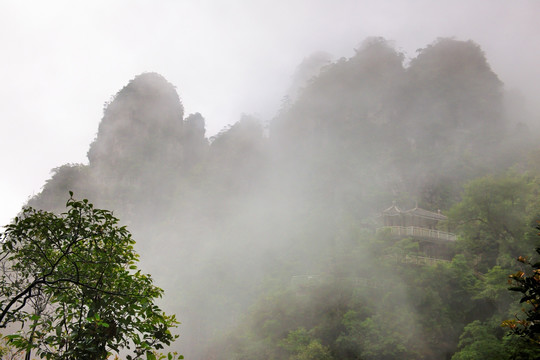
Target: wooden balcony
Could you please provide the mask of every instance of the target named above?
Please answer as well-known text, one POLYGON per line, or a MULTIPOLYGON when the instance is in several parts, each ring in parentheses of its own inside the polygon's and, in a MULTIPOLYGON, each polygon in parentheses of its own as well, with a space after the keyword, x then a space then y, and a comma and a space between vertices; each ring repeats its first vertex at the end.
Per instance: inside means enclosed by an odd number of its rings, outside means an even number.
POLYGON ((451 241, 451 242, 456 241, 457 237, 455 234, 437 230, 418 227, 412 226, 405 227, 401 226, 386 226, 377 229, 377 233, 389 231, 391 235, 402 238, 406 237, 410 237, 417 238, 422 240, 440 243, 451 241))

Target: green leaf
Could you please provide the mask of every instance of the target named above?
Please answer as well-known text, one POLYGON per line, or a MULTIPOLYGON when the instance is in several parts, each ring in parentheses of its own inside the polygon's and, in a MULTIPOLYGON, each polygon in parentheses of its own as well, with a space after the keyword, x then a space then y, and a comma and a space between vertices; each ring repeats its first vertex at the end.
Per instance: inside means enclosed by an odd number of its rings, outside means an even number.
MULTIPOLYGON (((118 226, 119 221, 108 211, 96 209, 87 200, 79 201, 72 198, 74 192, 70 192, 71 197, 67 202, 67 211, 59 215, 26 207, 23 217, 5 227, 3 250, 9 249, 8 271, 16 275, 13 282, 2 276, 2 296, 23 299, 27 289, 44 296, 43 301, 51 305, 52 312, 42 318, 39 313, 31 314, 16 311, 23 303, 15 301, 10 309, 2 308, 5 318, 0 319, 0 323, 30 320, 36 347, 49 350, 36 352, 41 358, 56 359, 60 350, 74 359, 102 358, 103 343, 107 349, 119 349, 134 344, 146 350, 161 348, 173 338, 169 330, 177 325, 177 321, 164 321, 161 309, 154 304, 164 291, 154 285, 150 276, 142 273, 137 267, 138 256, 133 247, 134 242, 127 228, 118 226), (158 333, 151 324, 158 324, 160 331, 158 333)), ((12 335, 13 345, 24 352, 28 346, 27 341, 19 335, 12 335)), ((151 353, 150 359, 155 358, 151 353)))

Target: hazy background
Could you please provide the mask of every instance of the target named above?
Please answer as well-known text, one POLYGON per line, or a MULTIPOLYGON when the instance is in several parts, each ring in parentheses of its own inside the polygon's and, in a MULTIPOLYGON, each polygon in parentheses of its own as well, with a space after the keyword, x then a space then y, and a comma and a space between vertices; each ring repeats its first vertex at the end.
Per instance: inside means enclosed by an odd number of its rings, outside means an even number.
POLYGON ((8 223, 28 197, 39 192, 51 169, 66 163, 87 163, 86 153, 97 132, 104 103, 136 75, 145 71, 156 71, 177 86, 187 114, 200 111, 206 119, 207 133, 210 137, 229 124, 235 123, 243 112, 255 114, 264 121, 272 118, 288 88, 296 66, 309 54, 322 49, 336 58, 352 56, 355 47, 368 36, 381 36, 394 41, 410 57, 414 57, 416 49, 430 43, 438 37, 453 36, 460 40, 472 39, 482 47, 493 69, 509 89, 519 89, 530 106, 538 107, 540 90, 540 27, 538 23, 540 1, 423 1, 298 0, 280 1, 253 0, 159 1, 15 1, 1 0, 0 5, 0 41, 2 52, 0 59, 0 135, 0 159, 2 175, 0 179, 0 224, 8 223))

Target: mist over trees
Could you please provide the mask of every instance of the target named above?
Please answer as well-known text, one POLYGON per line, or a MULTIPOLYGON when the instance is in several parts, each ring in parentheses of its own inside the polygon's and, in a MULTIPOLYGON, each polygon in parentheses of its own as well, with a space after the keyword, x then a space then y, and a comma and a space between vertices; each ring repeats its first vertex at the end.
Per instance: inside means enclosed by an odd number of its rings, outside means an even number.
POLYGON ((248 114, 209 140, 206 136, 204 113, 185 114, 176 88, 156 72, 137 75, 106 104, 96 138, 88 150, 88 165, 68 164, 55 168, 41 193, 29 200, 29 206, 59 212, 69 190, 103 208, 111 209, 129 226, 136 239, 143 269, 155 275, 156 283, 167 292, 162 307, 182 322, 178 347, 187 358, 230 359, 426 359, 504 358, 508 354, 525 359, 539 351, 516 336, 505 335, 499 323, 513 316, 515 296, 507 292, 506 278, 515 266, 514 257, 530 254, 538 243, 533 226, 540 215, 538 196, 540 157, 525 126, 516 127, 514 120, 523 116, 507 112, 504 84, 492 70, 478 43, 441 38, 419 50, 410 62, 389 40, 370 37, 360 44, 352 57, 331 62, 329 54, 319 53, 307 58, 298 69, 287 99, 268 125, 248 114), (458 235, 458 240, 447 249, 447 255, 435 265, 421 266, 387 260, 391 256, 424 256, 421 246, 412 237, 398 240, 377 230, 380 212, 395 201, 402 208, 418 207, 450 216, 442 226, 458 235), (294 276, 312 276, 310 285, 298 292, 294 276))

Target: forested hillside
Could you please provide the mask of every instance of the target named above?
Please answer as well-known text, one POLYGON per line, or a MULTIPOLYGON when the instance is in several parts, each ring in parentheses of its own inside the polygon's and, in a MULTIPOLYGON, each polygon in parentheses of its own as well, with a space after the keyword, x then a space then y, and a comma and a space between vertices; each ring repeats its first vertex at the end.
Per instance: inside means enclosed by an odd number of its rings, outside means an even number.
POLYGON ((508 275, 518 270, 517 255, 529 256, 540 241, 534 228, 540 217, 540 152, 525 124, 514 123, 521 115, 507 112, 504 84, 492 70, 479 44, 441 38, 408 59, 385 39, 369 38, 360 45, 353 57, 332 62, 322 53, 303 63, 297 81, 308 74, 317 74, 302 85, 293 84, 291 93, 268 126, 249 114, 210 139, 206 138, 204 114, 185 115, 176 88, 155 72, 136 76, 106 105, 95 141, 90 146, 87 165, 71 164, 58 167, 40 193, 28 202, 34 207, 61 211, 70 191, 112 211, 133 231, 144 268, 155 276, 157 284, 165 289, 164 309, 182 321, 179 349, 189 359, 501 359, 529 359, 540 356, 539 347, 506 333, 500 322, 519 313, 518 297, 507 290, 508 275), (425 249, 416 238, 382 231, 380 213, 394 202, 401 208, 419 208, 447 216, 438 228, 457 235, 457 240, 443 243, 445 255, 434 261, 401 261, 426 257, 425 249))

